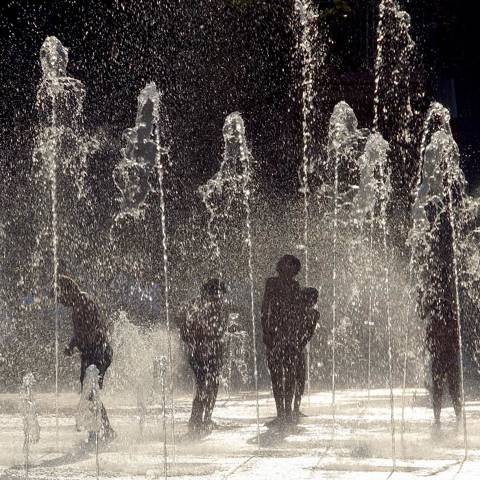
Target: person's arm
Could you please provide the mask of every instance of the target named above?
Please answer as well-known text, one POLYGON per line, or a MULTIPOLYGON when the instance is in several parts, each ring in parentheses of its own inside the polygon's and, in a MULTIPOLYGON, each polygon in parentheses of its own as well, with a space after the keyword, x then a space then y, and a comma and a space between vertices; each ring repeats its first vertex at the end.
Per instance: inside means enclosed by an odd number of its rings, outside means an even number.
MULTIPOLYGON (((73 331, 72 336, 67 347, 65 348, 64 353, 65 355, 70 356, 74 353, 74 349, 78 347, 80 343, 79 340, 79 320, 78 318, 79 312, 77 311, 78 307, 78 303, 75 303, 73 307, 72 314, 72 319, 73 331)), ((81 312, 82 316, 85 312, 81 312)))
POLYGON ((264 294, 262 302, 261 311, 261 315, 262 327, 264 330, 264 332, 269 329, 269 323, 271 312, 272 303, 274 299, 275 293, 275 278, 270 278, 266 281, 264 294))
POLYGON ((262 302, 261 311, 261 320, 263 335, 263 342, 267 347, 271 347, 272 341, 272 335, 270 321, 270 315, 271 305, 273 298, 273 294, 274 290, 273 285, 273 279, 269 278, 266 282, 265 286, 265 290, 262 302))
POLYGON ((315 332, 319 319, 320 315, 318 311, 317 310, 313 310, 310 315, 309 318, 307 333, 307 343, 311 340, 315 332))

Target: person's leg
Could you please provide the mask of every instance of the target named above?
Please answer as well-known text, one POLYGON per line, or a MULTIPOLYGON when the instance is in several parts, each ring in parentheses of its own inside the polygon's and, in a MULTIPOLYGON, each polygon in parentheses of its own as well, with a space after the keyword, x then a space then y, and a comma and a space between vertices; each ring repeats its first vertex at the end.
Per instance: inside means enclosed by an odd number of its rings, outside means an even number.
POLYGON ((460 366, 459 359, 458 357, 452 361, 447 371, 447 378, 449 391, 456 417, 458 421, 461 419, 463 407, 462 404, 462 400, 460 380, 460 366))
POLYGON ((195 395, 192 404, 192 410, 189 422, 189 430, 194 431, 198 429, 202 423, 204 406, 203 403, 203 399, 205 387, 205 374, 200 363, 199 363, 195 357, 191 356, 189 360, 190 365, 192 369, 195 379, 195 395))
POLYGON ((445 380, 444 366, 442 360, 434 355, 432 361, 432 399, 434 414, 435 423, 440 425, 440 418, 442 406, 443 387, 445 380))
MULTIPOLYGON (((98 362, 98 357, 93 350, 89 349, 82 352, 81 357, 81 371, 80 375, 81 391, 83 392, 84 381, 86 375, 86 371, 90 365, 96 365, 98 362)), ((105 425, 104 412, 104 406, 100 403, 101 428, 98 434, 99 438, 103 437, 106 431, 104 425, 105 425)), ((97 431, 88 431, 88 442, 91 444, 95 443, 97 436, 97 431)), ((89 402, 93 402, 94 399, 93 394, 92 390, 89 395, 84 399, 89 402)), ((88 384, 87 391, 91 388, 88 384)), ((107 421, 108 423, 108 416, 107 421)))
POLYGON ((284 393, 285 411, 285 415, 286 421, 290 423, 293 422, 292 411, 292 404, 295 388, 295 384, 296 360, 295 355, 292 353, 285 356, 283 368, 284 374, 284 393))
POLYGON ((113 356, 113 351, 110 345, 108 345, 102 349, 95 363, 99 371, 99 388, 102 389, 103 387, 104 377, 107 370, 111 364, 113 356))
MULTIPOLYGON (((102 389, 105 374, 112 361, 113 352, 111 347, 108 345, 104 348, 102 348, 96 360, 96 365, 99 371, 99 388, 102 389)), ((114 438, 115 434, 113 429, 110 424, 108 416, 105 408, 102 401, 101 403, 101 408, 102 430, 103 434, 102 436, 104 440, 110 440, 114 438)))
POLYGON ((272 390, 276 406, 277 414, 277 418, 282 419, 285 417, 285 409, 283 393, 283 373, 281 364, 277 360, 276 356, 271 352, 267 352, 267 362, 270 373, 272 386, 272 390))
POLYGON ((88 360, 87 356, 83 353, 81 355, 81 362, 80 377, 81 391, 83 391, 83 384, 87 367, 88 367, 88 360))
POLYGON ((304 393, 306 377, 306 368, 305 353, 301 352, 298 358, 295 371, 295 386, 294 409, 294 415, 300 416, 300 411, 301 400, 304 393))
POLYGON ((204 419, 204 423, 208 429, 211 427, 211 419, 216 401, 219 385, 220 367, 219 363, 215 358, 209 362, 209 370, 207 378, 207 397, 206 401, 204 419))

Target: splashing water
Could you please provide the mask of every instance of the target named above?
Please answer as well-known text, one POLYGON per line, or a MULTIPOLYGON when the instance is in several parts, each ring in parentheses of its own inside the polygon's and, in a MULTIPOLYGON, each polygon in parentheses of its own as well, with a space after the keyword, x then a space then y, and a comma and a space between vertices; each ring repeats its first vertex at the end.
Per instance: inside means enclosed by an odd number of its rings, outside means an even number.
POLYGON ((126 217, 132 217, 136 219, 143 218, 149 194, 154 191, 153 176, 156 166, 156 153, 157 147, 154 136, 155 127, 158 121, 158 108, 159 96, 154 83, 149 83, 141 92, 138 97, 136 122, 135 127, 127 129, 122 135, 126 146, 121 150, 122 159, 115 168, 113 175, 115 184, 120 193, 119 204, 120 209, 116 216, 116 222, 126 217))
POLYGON ((380 209, 379 220, 382 233, 382 239, 384 270, 384 288, 387 326, 388 350, 388 361, 389 373, 388 380, 390 392, 391 429, 392 445, 392 468, 394 472, 396 468, 396 451, 395 428, 394 403, 394 396, 393 389, 394 385, 393 356, 392 319, 390 307, 390 274, 388 258, 389 258, 387 240, 388 236, 387 217, 387 206, 389 201, 391 188, 390 185, 390 176, 387 170, 387 162, 389 146, 380 134, 374 133, 368 137, 365 149, 364 158, 363 162, 373 165, 378 174, 377 192, 380 209))
POLYGON ((168 460, 167 437, 167 423, 166 400, 166 384, 165 377, 166 379, 167 359, 164 355, 155 360, 155 366, 154 370, 158 375, 158 380, 160 385, 160 389, 162 397, 162 417, 163 439, 164 472, 165 478, 166 480, 168 477, 168 460))
POLYGON ((422 179, 422 174, 423 164, 427 146, 430 144, 433 134, 438 131, 442 131, 449 135, 451 134, 450 119, 450 112, 441 104, 437 102, 432 102, 427 113, 424 123, 422 136, 420 146, 420 152, 421 162, 418 176, 419 180, 422 179))
POLYGON ((100 397, 99 376, 99 369, 94 365, 90 365, 86 370, 81 396, 76 415, 76 427, 78 431, 84 430, 89 432, 89 440, 91 440, 90 433, 94 434, 95 441, 96 469, 97 478, 99 478, 100 471, 99 462, 99 435, 103 435, 102 411, 103 405, 100 397))
MULTIPOLYGON (((61 186, 62 199, 68 210, 71 200, 68 196, 68 188, 64 185, 73 182, 77 189, 77 196, 81 197, 84 193, 84 181, 86 173, 86 156, 84 151, 77 155, 72 154, 69 142, 75 139, 81 124, 81 116, 85 91, 81 82, 67 76, 68 51, 56 37, 47 37, 41 48, 40 53, 43 76, 37 92, 37 106, 41 120, 41 128, 37 140, 33 158, 35 167, 39 170, 39 175, 46 203, 47 190, 49 189, 51 222, 50 229, 50 238, 53 268, 53 282, 55 313, 55 403, 57 444, 58 442, 58 401, 59 379, 59 330, 57 281, 58 271, 59 223, 58 219, 59 197, 58 187, 61 186)), ((37 249, 41 248, 46 232, 42 230, 37 236, 37 249)), ((71 226, 61 230, 67 232, 71 226)), ((70 239, 71 243, 75 243, 75 239, 70 239)), ((39 265, 34 261, 34 267, 39 265)))
POLYGON ((229 332, 228 327, 225 337, 226 337, 226 353, 227 361, 223 368, 221 375, 222 380, 221 380, 225 388, 229 399, 231 395, 232 377, 233 373, 235 367, 240 375, 241 382, 245 385, 249 383, 250 377, 247 364, 248 346, 249 341, 247 333, 244 331, 239 331, 229 332))
POLYGON ((29 474, 30 453, 31 445, 38 443, 40 436, 40 428, 38 420, 38 415, 36 403, 33 394, 33 387, 35 383, 35 379, 32 373, 28 373, 23 377, 21 394, 23 407, 23 418, 24 440, 23 449, 24 457, 25 475, 27 479, 29 474))
MULTIPOLYGON (((459 165, 459 151, 451 133, 449 125, 449 112, 439 104, 434 104, 430 111, 429 120, 425 125, 429 129, 424 138, 430 137, 430 143, 425 147, 422 174, 422 181, 416 192, 413 215, 414 223, 410 238, 413 246, 414 258, 418 270, 417 279, 417 287, 423 295, 435 295, 436 284, 430 285, 429 278, 438 266, 438 262, 444 262, 451 268, 453 282, 454 312, 458 342, 459 368, 465 460, 468 454, 468 444, 467 425, 465 409, 464 368, 462 330, 462 314, 460 294, 460 278, 461 272, 459 259, 463 257, 462 246, 458 239, 458 230, 461 230, 465 215, 465 183, 464 177, 459 165), (444 254, 439 256, 437 243, 439 235, 444 254)), ((449 289, 448 285, 441 284, 441 289, 449 289)), ((437 311, 440 321, 445 321, 437 311)))
MULTIPOLYGON (((214 198, 227 194, 227 206, 232 204, 233 200, 240 195, 244 218, 245 240, 247 251, 248 277, 249 281, 250 311, 254 368, 254 378, 256 397, 257 439, 258 448, 260 444, 259 403, 256 338, 255 298, 254 287, 253 254, 250 201, 252 192, 252 157, 247 145, 244 122, 241 116, 237 111, 227 116, 224 123, 223 132, 225 147, 223 160, 218 173, 200 190, 209 211, 214 212, 216 207, 209 208, 214 198)), ((216 253, 215 244, 212 244, 216 253)))
POLYGON ((137 220, 143 218, 149 194, 157 190, 153 183, 156 175, 158 184, 158 192, 160 196, 160 208, 162 243, 163 269, 164 301, 165 318, 168 342, 168 356, 169 360, 173 459, 175 460, 175 404, 174 371, 171 334, 168 241, 166 221, 165 185, 165 169, 168 162, 169 151, 167 147, 163 146, 164 134, 160 120, 160 95, 154 82, 150 82, 139 94, 136 124, 134 128, 126 130, 123 137, 127 145, 122 151, 122 159, 115 169, 114 174, 114 180, 121 195, 120 200, 120 210, 115 219, 116 223, 127 217, 137 220))
POLYGON ((223 132, 225 147, 223 157, 218 172, 203 185, 199 186, 199 192, 209 215, 207 226, 209 258, 214 265, 213 270, 220 278, 223 274, 227 254, 225 242, 233 226, 237 221, 237 216, 245 215, 245 211, 238 212, 238 206, 244 211, 244 194, 243 190, 245 170, 244 160, 241 155, 239 142, 236 136, 235 126, 236 116, 241 119, 240 114, 232 113, 225 121, 223 132))
POLYGON ((147 93, 156 107, 154 111, 156 123, 155 134, 155 143, 156 149, 155 162, 157 170, 160 196, 161 225, 162 233, 163 274, 164 285, 165 313, 168 343, 168 357, 170 369, 171 422, 172 424, 172 435, 173 461, 175 461, 175 402, 173 353, 172 346, 170 312, 170 296, 169 273, 168 239, 166 223, 165 180, 165 169, 168 162, 169 150, 161 144, 161 135, 163 134, 159 120, 160 97, 153 83, 151 92, 147 93))
MULTIPOLYGON (((296 16, 300 19, 301 31, 298 43, 302 58, 302 126, 303 150, 301 167, 299 173, 301 185, 300 191, 303 196, 303 214, 304 218, 303 241, 305 284, 309 286, 309 174, 312 162, 312 141, 311 124, 314 113, 314 65, 315 67, 312 45, 316 36, 316 31, 315 22, 318 16, 312 3, 308 0, 296 0, 294 6, 296 16)), ((307 345, 307 391, 308 399, 310 399, 310 345, 307 345)))
POLYGON ((337 340, 336 336, 337 330, 337 249, 338 222, 340 193, 340 169, 346 166, 348 170, 351 163, 357 164, 359 153, 359 146, 360 142, 363 137, 363 133, 358 128, 358 121, 352 109, 347 103, 342 101, 336 105, 331 117, 329 127, 329 140, 328 149, 330 162, 333 164, 334 176, 333 201, 333 229, 332 252, 332 414, 335 426, 336 393, 336 346, 337 340))
POLYGON ((406 240, 408 233, 408 215, 411 205, 411 192, 417 178, 418 153, 412 146, 415 140, 412 136, 414 118, 411 105, 411 79, 415 44, 410 35, 410 16, 400 8, 397 0, 381 0, 379 8, 379 21, 377 31, 377 51, 375 67, 374 121, 373 126, 375 132, 380 132, 390 145, 388 166, 391 170, 392 201, 389 207, 390 218, 396 220, 389 222, 390 236, 401 243, 406 240))

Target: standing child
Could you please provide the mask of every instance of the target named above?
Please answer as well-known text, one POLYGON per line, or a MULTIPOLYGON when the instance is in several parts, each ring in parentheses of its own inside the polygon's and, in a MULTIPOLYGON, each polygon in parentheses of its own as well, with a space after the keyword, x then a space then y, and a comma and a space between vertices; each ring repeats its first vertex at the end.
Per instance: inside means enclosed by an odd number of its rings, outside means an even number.
POLYGON ((220 374, 223 363, 224 349, 224 338, 227 328, 229 312, 225 300, 226 288, 223 282, 218 279, 210 279, 203 285, 201 295, 193 300, 181 313, 177 320, 182 340, 187 344, 189 363, 195 376, 196 388, 189 425, 189 432, 196 434, 208 432, 214 427, 211 419, 218 391, 220 374))
POLYGON ((267 279, 262 305, 261 316, 264 343, 266 350, 267 365, 270 371, 273 393, 277 412, 277 416, 270 425, 282 428, 288 423, 293 423, 292 406, 294 387, 295 364, 290 357, 290 351, 289 347, 292 334, 292 327, 296 322, 296 317, 298 313, 299 285, 295 278, 301 268, 300 260, 291 255, 285 255, 277 262, 277 270, 278 276, 267 279))
MULTIPOLYGON (((100 313, 96 304, 86 293, 81 291, 77 283, 70 277, 63 275, 58 276, 58 301, 65 306, 72 308, 73 335, 64 353, 68 356, 72 355, 75 348, 79 350, 81 357, 80 381, 82 390, 86 371, 90 365, 95 365, 99 372, 99 388, 102 389, 104 376, 112 360, 113 353, 108 336, 108 327, 107 323, 100 313)), ((102 403, 101 409, 102 427, 101 438, 105 441, 109 441, 115 438, 115 433, 110 424, 105 408, 102 403)))

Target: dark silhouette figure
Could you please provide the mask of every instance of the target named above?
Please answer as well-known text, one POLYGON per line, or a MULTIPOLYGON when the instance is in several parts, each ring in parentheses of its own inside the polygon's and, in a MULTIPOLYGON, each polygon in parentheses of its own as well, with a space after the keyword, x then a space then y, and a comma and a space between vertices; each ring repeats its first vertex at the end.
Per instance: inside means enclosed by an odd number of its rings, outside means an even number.
POLYGON ((460 380, 460 369, 459 338, 454 278, 454 258, 452 230, 447 209, 437 212, 438 207, 431 205, 426 208, 427 217, 431 225, 430 234, 430 251, 428 255, 425 271, 427 282, 420 296, 421 313, 426 322, 426 347, 431 355, 432 396, 435 424, 439 426, 442 404, 442 399, 445 382, 447 382, 457 421, 461 421, 462 407, 460 380))
POLYGON ((297 350, 292 342, 292 332, 291 328, 295 325, 298 314, 299 294, 299 285, 295 278, 301 268, 300 262, 295 256, 285 255, 277 263, 277 277, 268 278, 266 282, 265 291, 262 304, 261 317, 263 333, 263 340, 266 350, 267 365, 270 372, 273 392, 277 413, 277 417, 271 424, 280 426, 293 422, 292 409, 292 403, 295 385, 296 354, 297 350))
MULTIPOLYGON (((82 391, 86 369, 91 365, 95 365, 99 371, 99 386, 102 390, 104 376, 112 360, 113 352, 108 337, 108 324, 101 315, 96 304, 86 293, 81 291, 77 283, 69 276, 59 275, 58 280, 58 301, 65 306, 72 308, 73 335, 64 353, 68 356, 73 354, 76 347, 81 355, 81 363, 80 380, 82 391)), ((115 433, 110 424, 105 408, 102 403, 102 422, 103 440, 107 441, 114 438, 115 433)))
POLYGON ((187 346, 190 365, 194 374, 196 383, 196 390, 189 422, 189 432, 196 433, 210 432, 214 425, 211 419, 217 396, 219 384, 219 379, 223 363, 224 349, 224 338, 227 328, 229 312, 228 307, 224 299, 226 292, 226 288, 223 282, 217 279, 210 279, 203 285, 201 295, 195 299, 180 314, 177 323, 180 328, 181 337, 187 346))
POLYGON ((301 400, 304 393, 306 377, 306 357, 305 350, 308 343, 313 336, 319 320, 319 312, 315 309, 318 299, 319 294, 317 289, 313 288, 306 288, 301 290, 298 320, 298 324, 296 328, 295 339, 297 352, 296 357, 295 380, 295 391, 293 413, 293 417, 294 421, 298 421, 301 416, 305 416, 300 411, 301 400))

